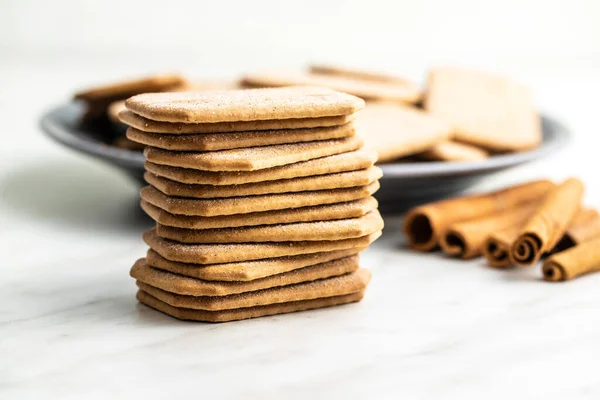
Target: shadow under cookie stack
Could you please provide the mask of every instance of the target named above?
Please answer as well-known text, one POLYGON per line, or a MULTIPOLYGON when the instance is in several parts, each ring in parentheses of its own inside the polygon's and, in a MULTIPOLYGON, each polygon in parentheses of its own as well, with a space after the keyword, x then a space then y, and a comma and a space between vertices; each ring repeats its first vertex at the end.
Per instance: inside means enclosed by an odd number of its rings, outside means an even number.
POLYGON ((355 134, 354 115, 365 103, 357 97, 323 88, 293 87, 289 88, 176 93, 152 93, 135 96, 126 101, 127 110, 120 112, 120 120, 129 126, 127 138, 146 145, 145 179, 150 184, 141 190, 142 208, 157 222, 156 227, 143 235, 150 248, 146 257, 137 261, 130 272, 139 287, 137 297, 140 302, 179 319, 220 322, 319 308, 360 301, 370 279, 370 272, 359 267, 358 254, 380 236, 383 222, 372 194, 379 188, 380 169, 375 166, 376 153, 362 148, 364 142, 355 134))

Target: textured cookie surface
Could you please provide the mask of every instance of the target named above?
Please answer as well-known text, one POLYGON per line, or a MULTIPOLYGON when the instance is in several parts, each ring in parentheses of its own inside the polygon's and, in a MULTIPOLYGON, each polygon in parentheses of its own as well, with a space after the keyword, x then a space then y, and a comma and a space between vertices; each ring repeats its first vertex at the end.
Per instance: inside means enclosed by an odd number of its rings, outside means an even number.
POLYGON ((145 292, 174 307, 208 310, 212 311, 253 307, 271 304, 336 296, 364 291, 370 279, 371 275, 367 269, 360 269, 352 273, 303 283, 223 296, 190 296, 171 293, 144 283, 137 281, 138 287, 145 292))
POLYGON ((148 266, 145 259, 138 260, 131 269, 130 275, 137 280, 148 285, 173 293, 192 296, 223 296, 254 291, 312 281, 347 274, 358 270, 358 255, 334 260, 255 280, 242 282, 209 281, 183 276, 148 266))
POLYGON ((342 250, 367 246, 381 235, 380 232, 357 238, 328 241, 309 241, 254 243, 212 244, 184 244, 161 238, 156 234, 156 230, 152 229, 144 233, 143 237, 145 242, 155 251, 163 257, 169 260, 185 263, 204 264, 213 264, 255 260, 271 258, 342 250))
POLYGON ((198 198, 214 198, 233 197, 279 193, 286 193, 354 187, 366 185, 382 177, 382 172, 380 168, 374 166, 367 169, 340 173, 272 181, 235 185, 202 185, 184 184, 146 172, 144 177, 147 182, 166 195, 172 196, 198 198))
POLYGON ((298 222, 325 221, 360 217, 377 208, 378 204, 374 197, 370 196, 362 199, 347 202, 280 210, 220 216, 207 217, 179 215, 170 213, 142 200, 141 205, 143 209, 149 216, 162 225, 191 229, 229 228, 234 227, 263 225, 284 224, 298 222))
POLYGON ((152 163, 208 171, 252 171, 300 162, 355 150, 362 148, 363 142, 361 138, 355 136, 345 138, 328 140, 247 148, 204 152, 183 152, 160 149, 152 147, 147 147, 144 152, 147 160, 152 163))
POLYGON ((201 123, 270 120, 277 120, 295 118, 314 118, 345 115, 352 114, 364 107, 364 101, 354 96, 329 89, 313 87, 291 87, 283 88, 239 90, 174 93, 146 93, 129 98, 126 102, 126 107, 134 113, 155 121, 201 123))
POLYGON ((203 216, 210 216, 240 214, 311 206, 337 203, 355 200, 370 196, 379 189, 379 182, 375 181, 370 184, 364 186, 349 188, 276 194, 234 197, 230 198, 197 199, 167 196, 152 186, 147 186, 141 189, 140 193, 143 200, 172 214, 203 216))
POLYGON ((141 303, 164 313, 175 318, 183 320, 209 322, 225 322, 295 312, 328 307, 360 301, 364 295, 364 291, 345 295, 284 303, 279 303, 263 306, 251 307, 218 311, 210 311, 173 307, 143 291, 139 290, 136 297, 141 303))
POLYGON ((223 133, 253 131, 270 130, 284 130, 339 126, 344 125, 354 120, 354 114, 325 117, 311 118, 266 120, 252 121, 223 122, 219 123, 174 123, 159 121, 155 121, 143 117, 128 110, 124 110, 119 112, 118 116, 121 122, 144 132, 170 134, 192 134, 223 133))
POLYGON ((167 260, 152 249, 147 250, 146 264, 152 267, 179 275, 195 278, 205 281, 234 281, 238 283, 244 281, 250 281, 284 273, 331 261, 356 255, 365 249, 365 247, 358 247, 342 250, 287 256, 258 260, 205 265, 185 263, 167 260))
POLYGON ((383 220, 378 211, 373 211, 365 215, 357 218, 325 221, 304 222, 285 224, 245 227, 197 230, 172 227, 157 224, 156 232, 161 237, 183 243, 243 243, 266 242, 299 241, 338 240, 365 236, 383 229, 383 220))
POLYGON ((246 75, 242 80, 242 84, 251 87, 276 87, 300 85, 309 85, 314 86, 327 87, 347 93, 350 93, 366 100, 384 100, 395 101, 405 103, 417 103, 421 98, 421 93, 413 85, 399 84, 392 82, 384 82, 372 80, 366 80, 348 76, 315 74, 299 72, 273 71, 264 71, 246 75))
POLYGON ((409 155, 421 152, 436 144, 448 139, 452 132, 451 126, 445 122, 416 109, 388 103, 369 103, 366 108, 359 113, 357 123, 360 132, 364 137, 367 146, 376 150, 378 154, 378 161, 382 162, 391 161, 409 155))
POLYGON ((378 158, 375 150, 362 150, 338 154, 311 160, 255 171, 246 171, 224 172, 204 171, 168 166, 146 162, 145 169, 155 174, 182 183, 216 185, 230 185, 251 183, 327 174, 364 169, 372 166, 378 158))
POLYGON ((131 140, 146 145, 168 150, 191 151, 210 151, 284 144, 317 141, 350 137, 355 135, 355 128, 353 122, 341 126, 305 129, 287 129, 263 131, 255 131, 180 135, 149 133, 132 128, 127 129, 127 137, 131 140))
POLYGON ((454 138, 460 141, 495 151, 514 151, 530 149, 537 146, 541 141, 541 121, 535 110, 529 93, 526 88, 503 78, 479 72, 452 68, 436 69, 430 73, 425 105, 427 111, 452 125, 454 138))

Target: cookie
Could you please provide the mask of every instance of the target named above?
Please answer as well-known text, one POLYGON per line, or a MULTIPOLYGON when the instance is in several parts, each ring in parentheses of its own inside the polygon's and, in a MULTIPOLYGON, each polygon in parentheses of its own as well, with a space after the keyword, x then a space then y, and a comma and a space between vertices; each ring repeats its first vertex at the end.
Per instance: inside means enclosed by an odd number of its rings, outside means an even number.
POLYGON ((455 68, 440 68, 430 72, 424 108, 431 114, 444 120, 452 126, 453 136, 456 140, 496 152, 517 151, 527 150, 538 146, 541 142, 542 137, 540 117, 536 113, 528 90, 522 86, 504 78, 485 73, 455 68))
POLYGON ((108 118, 111 122, 119 127, 123 125, 118 116, 121 111, 125 110, 125 101, 123 100, 119 100, 113 102, 108 105, 107 110, 107 114, 108 118))
POLYGON ((381 100, 394 101, 404 103, 417 103, 421 98, 421 93, 415 87, 389 82, 382 82, 371 80, 356 79, 355 77, 314 74, 302 72, 270 71, 262 71, 245 75, 242 80, 242 84, 248 87, 272 87, 295 86, 315 86, 331 88, 336 90, 354 95, 366 100, 381 100))
POLYGON ((197 91, 220 90, 228 90, 239 89, 241 88, 239 80, 235 79, 205 79, 197 80, 199 79, 189 80, 189 79, 176 91, 190 91, 194 92, 197 91))
POLYGON ((120 136, 113 140, 112 146, 113 145, 115 147, 132 151, 142 152, 144 150, 145 146, 139 143, 130 140, 125 136, 120 136))
POLYGON ((367 169, 333 174, 321 175, 283 180, 270 181, 237 185, 200 185, 184 184, 146 172, 144 177, 147 182, 166 195, 172 196, 198 198, 222 198, 279 193, 287 193, 364 186, 382 177, 382 172, 380 168, 374 166, 367 169))
POLYGON ((194 123, 205 123, 274 120, 281 120, 293 118, 314 118, 347 115, 352 114, 364 107, 364 101, 354 96, 325 88, 311 87, 290 87, 282 88, 173 93, 147 93, 131 97, 126 102, 126 107, 134 113, 155 121, 194 123))
POLYGON ((254 318, 265 316, 295 312, 328 307, 361 301, 364 295, 364 291, 351 294, 284 303, 278 303, 270 305, 218 311, 210 311, 190 309, 173 307, 141 290, 139 290, 136 297, 142 304, 155 309, 175 318, 182 320, 209 322, 217 323, 254 318))
POLYGON ((207 171, 251 171, 295 163, 356 150, 362 147, 363 140, 356 136, 347 138, 301 143, 286 144, 258 147, 226 150, 206 152, 177 152, 151 147, 147 147, 144 152, 147 160, 152 163, 207 171))
POLYGON ((398 76, 380 72, 358 69, 338 65, 314 64, 309 67, 310 72, 315 74, 326 75, 340 76, 362 80, 397 84, 411 87, 413 91, 418 91, 418 89, 413 83, 406 79, 398 76))
POLYGON ((142 209, 154 220, 163 225, 189 229, 208 229, 263 225, 285 224, 299 222, 324 221, 360 217, 371 211, 377 209, 378 203, 373 196, 362 199, 346 202, 307 207, 261 212, 208 217, 188 216, 169 213, 143 200, 141 202, 142 209))
POLYGON ((75 99, 90 102, 101 102, 107 104, 116 100, 121 100, 140 93, 153 92, 158 92, 177 89, 185 84, 185 79, 178 75, 172 74, 161 74, 137 79, 133 79, 110 84, 102 85, 81 91, 75 94, 75 99))
POLYGON ((170 213, 175 214, 211 217, 209 216, 240 214, 311 206, 344 202, 369 197, 380 188, 377 180, 368 185, 350 188, 312 191, 293 193, 274 194, 210 199, 193 199, 167 196, 152 186, 147 186, 141 189, 140 193, 143 200, 170 213))
POLYGON ((244 281, 251 281, 300 269, 331 261, 356 255, 365 249, 365 247, 357 247, 343 250, 298 255, 258 260, 227 263, 205 265, 184 263, 167 260, 151 249, 148 250, 146 260, 147 265, 158 269, 171 272, 175 274, 199 279, 205 281, 234 281, 238 283, 244 281))
POLYGON ((283 129, 279 130, 200 134, 176 135, 149 133, 132 128, 127 129, 127 137, 131 140, 146 145, 168 150, 189 151, 210 151, 283 144, 318 141, 355 136, 355 128, 353 122, 341 126, 304 129, 283 129))
POLYGON ((445 142, 438 143, 425 151, 416 155, 417 158, 430 161, 469 161, 482 160, 488 158, 489 154, 488 152, 478 147, 472 145, 451 141, 443 141, 445 142))
POLYGON ((157 224, 156 233, 161 237, 183 243, 244 243, 267 242, 309 241, 338 240, 360 237, 382 230, 384 223, 378 211, 372 211, 365 215, 357 218, 326 221, 302 222, 297 223, 246 227, 211 229, 204 229, 200 230, 171 227, 157 224))
POLYGON ((141 282, 156 288, 172 293, 193 296, 225 296, 290 285, 338 276, 354 272, 359 269, 359 256, 355 255, 279 274, 246 282, 230 282, 208 281, 182 276, 148 266, 144 259, 138 260, 131 269, 130 276, 141 282))
POLYGON ((191 296, 172 293, 138 281, 136 283, 140 289, 158 299, 174 307, 214 311, 261 306, 278 303, 283 303, 349 294, 364 291, 371 277, 371 273, 366 269, 358 269, 357 271, 347 274, 303 283, 223 296, 191 296))
POLYGON ((452 131, 450 125, 417 109, 389 103, 369 103, 366 108, 359 113, 356 121, 361 133, 364 132, 364 138, 367 146, 376 150, 378 154, 378 162, 384 162, 391 161, 399 158, 421 152, 449 138, 452 131))
POLYGON ((144 132, 152 133, 173 134, 196 134, 219 133, 242 132, 269 130, 281 130, 302 129, 324 127, 331 127, 345 125, 355 119, 354 114, 325 117, 311 118, 269 120, 247 121, 212 123, 174 123, 150 120, 127 110, 119 112, 119 119, 123 123, 144 132))
POLYGON ((317 159, 265 169, 247 172, 240 171, 232 172, 223 172, 205 171, 167 166, 148 162, 144 164, 146 170, 158 175, 181 183, 213 185, 230 185, 269 181, 335 173, 363 169, 371 167, 377 159, 377 153, 373 150, 360 149, 356 151, 338 154, 317 159))
POLYGON ((363 237, 349 239, 328 241, 311 241, 225 244, 183 244, 158 237, 155 228, 144 233, 143 239, 152 249, 166 259, 185 263, 204 264, 213 264, 255 260, 271 258, 342 250, 360 247, 366 247, 380 236, 381 232, 374 233, 363 237))

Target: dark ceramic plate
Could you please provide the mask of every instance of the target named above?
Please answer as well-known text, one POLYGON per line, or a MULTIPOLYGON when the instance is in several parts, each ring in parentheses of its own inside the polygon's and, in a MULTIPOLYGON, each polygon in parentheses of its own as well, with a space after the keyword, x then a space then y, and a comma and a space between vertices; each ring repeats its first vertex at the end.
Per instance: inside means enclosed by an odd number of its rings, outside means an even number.
MULTIPOLYGON (((381 188, 376 195, 384 210, 393 206, 394 211, 401 211, 410 206, 455 194, 464 190, 484 177, 496 172, 520 165, 545 156, 560 148, 570 138, 567 129, 559 122, 547 116, 543 116, 543 143, 539 148, 526 152, 492 156, 488 159, 474 162, 429 162, 381 164, 384 175, 381 181, 381 188)), ((82 123, 83 108, 78 103, 69 103, 53 109, 44 115, 40 121, 42 129, 53 139, 66 146, 81 152, 94 156, 120 168, 138 182, 142 182, 144 157, 141 153, 114 147, 109 144, 119 132, 109 123, 89 125, 82 123)))

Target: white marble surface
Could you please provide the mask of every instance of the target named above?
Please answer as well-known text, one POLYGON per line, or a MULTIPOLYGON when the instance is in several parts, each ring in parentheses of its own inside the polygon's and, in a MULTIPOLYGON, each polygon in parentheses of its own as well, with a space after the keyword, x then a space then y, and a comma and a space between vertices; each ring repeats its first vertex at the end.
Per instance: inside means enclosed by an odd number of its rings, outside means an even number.
MULTIPOLYGON (((486 268, 481 260, 461 262, 434 255, 415 254, 404 250, 399 218, 387 218, 384 235, 363 255, 362 264, 374 273, 364 302, 335 308, 218 325, 179 322, 135 303, 135 282, 127 275, 132 262, 146 251, 139 234, 151 224, 137 209, 137 188, 117 171, 59 147, 42 136, 35 124, 40 113, 94 75, 114 78, 122 67, 117 62, 99 66, 93 62, 23 56, 0 63, 0 120, 3 128, 0 155, 0 399, 57 398, 63 399, 128 398, 415 398, 497 399, 518 398, 573 399, 600 397, 600 378, 596 368, 600 355, 600 274, 564 284, 548 284, 540 281, 538 268, 505 273, 486 268)), ((541 108, 565 121, 575 132, 573 145, 553 158, 494 177, 476 190, 545 175, 556 179, 578 175, 588 184, 587 202, 599 206, 597 96, 600 91, 600 77, 594 69, 561 69, 555 66, 540 73, 533 66, 521 74, 536 91, 541 108)))

